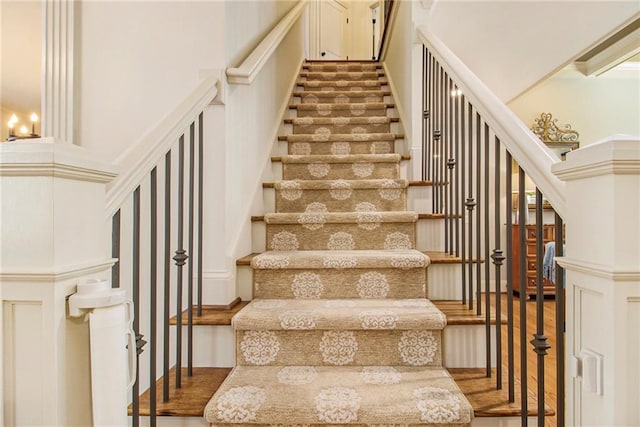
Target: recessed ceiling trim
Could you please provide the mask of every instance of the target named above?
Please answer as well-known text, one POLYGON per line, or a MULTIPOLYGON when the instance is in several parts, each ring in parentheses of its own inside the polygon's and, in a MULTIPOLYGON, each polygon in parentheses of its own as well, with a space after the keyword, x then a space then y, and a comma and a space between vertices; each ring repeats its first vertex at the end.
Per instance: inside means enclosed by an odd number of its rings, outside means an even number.
POLYGON ((575 61, 576 66, 585 76, 599 75, 607 71, 639 53, 640 53, 640 19, 634 22, 595 47, 575 61))

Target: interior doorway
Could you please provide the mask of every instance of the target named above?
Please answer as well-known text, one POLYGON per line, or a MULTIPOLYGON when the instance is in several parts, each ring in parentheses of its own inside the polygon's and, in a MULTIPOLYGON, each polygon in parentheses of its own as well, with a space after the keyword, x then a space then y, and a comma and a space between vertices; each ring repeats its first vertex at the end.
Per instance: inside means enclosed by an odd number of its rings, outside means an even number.
POLYGON ((312 0, 309 9, 308 19, 309 59, 320 60, 370 60, 376 58, 384 21, 384 0, 312 0))

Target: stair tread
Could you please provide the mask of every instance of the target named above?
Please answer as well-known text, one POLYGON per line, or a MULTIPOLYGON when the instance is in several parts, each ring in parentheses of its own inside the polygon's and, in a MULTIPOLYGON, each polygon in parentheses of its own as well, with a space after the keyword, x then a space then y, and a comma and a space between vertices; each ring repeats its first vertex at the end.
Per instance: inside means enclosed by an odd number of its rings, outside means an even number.
MULTIPOLYGON (((168 379, 169 383, 169 402, 163 402, 162 392, 164 376, 156 381, 156 415, 161 416, 188 417, 201 417, 208 402, 227 377, 233 368, 209 367, 193 367, 193 376, 189 377, 186 368, 182 368, 182 375, 181 388, 175 388, 175 367, 169 371, 168 379)), ((144 416, 149 416, 151 412, 150 404, 151 400, 151 392, 148 388, 140 397, 139 404, 139 415, 144 416)), ((132 416, 132 405, 128 406, 128 414, 132 416)))
MULTIPOLYGON (((217 326, 231 325, 231 321, 232 317, 249 303, 248 301, 241 301, 238 297, 237 303, 233 303, 228 306, 204 305, 202 307, 202 316, 197 316, 197 306, 192 306, 192 319, 193 325, 202 325, 217 326)), ((188 321, 188 310, 184 310, 182 313, 182 325, 186 325, 188 321)), ((173 316, 170 320, 170 325, 176 325, 177 321, 176 316, 173 316)))
MULTIPOLYGON (((385 102, 377 103, 373 102, 371 103, 336 103, 314 104, 290 104, 289 107, 290 109, 313 110, 318 110, 318 105, 322 105, 321 109, 348 110, 355 106, 364 109, 373 109, 394 108, 396 103, 383 103, 385 102)), ((387 117, 384 115, 380 117, 387 117)))
POLYGON ((301 77, 305 77, 309 79, 325 77, 329 74, 334 74, 331 79, 338 79, 342 78, 351 79, 366 79, 375 78, 379 76, 384 76, 385 74, 383 70, 378 70, 374 71, 360 71, 338 72, 309 71, 302 71, 299 75, 301 77))
POLYGON ((218 426, 240 425, 330 425, 345 424, 360 426, 379 424, 425 426, 440 422, 450 426, 468 424, 473 417, 472 408, 445 369, 434 367, 421 368, 409 367, 356 367, 262 366, 258 367, 238 366, 229 376, 227 382, 219 389, 205 409, 204 416, 207 421, 218 426), (438 410, 438 403, 432 399, 437 397, 443 411, 438 410))
MULTIPOLYGON (((445 314, 448 326, 461 325, 485 325, 486 315, 484 311, 481 315, 477 315, 475 308, 471 310, 469 309, 467 304, 462 304, 461 300, 432 300, 435 306, 445 314)), ((490 323, 494 325, 496 324, 496 316, 493 310, 490 314, 490 323)), ((507 324, 506 320, 503 315, 501 319, 501 324, 507 324)))
POLYGON ((315 299, 311 300, 295 299, 256 299, 251 302, 232 319, 232 325, 237 330, 407 330, 442 330, 446 325, 446 317, 430 300, 422 299, 315 299))
POLYGON ((365 223, 391 223, 407 222, 414 223, 418 218, 418 213, 410 211, 367 211, 365 212, 305 212, 283 213, 269 213, 264 215, 264 219, 267 224, 305 224, 304 220, 307 219, 310 223, 314 223, 314 219, 326 224, 334 223, 338 224, 365 223))
POLYGON ((391 92, 387 90, 368 90, 354 91, 346 90, 324 91, 312 91, 306 90, 304 91, 294 91, 293 94, 294 97, 307 96, 314 96, 319 98, 324 97, 336 97, 341 95, 356 98, 364 97, 369 96, 390 96, 391 92))
MULTIPOLYGON (((486 369, 482 368, 448 368, 449 373, 468 400, 473 408, 475 417, 519 417, 521 413, 520 395, 520 382, 516 376, 515 397, 515 403, 508 403, 508 396, 507 375, 503 375, 503 386, 501 390, 496 389, 496 376, 495 369, 493 369, 491 378, 486 376, 486 369)), ((537 398, 533 392, 529 390, 528 397, 528 416, 538 416, 537 403, 537 398)), ((545 416, 553 416, 555 413, 550 406, 545 405, 545 416)))
POLYGON ((360 125, 373 124, 385 124, 393 122, 398 122, 400 118, 394 118, 386 116, 376 116, 372 117, 305 117, 285 119, 284 122, 288 124, 301 125, 301 126, 308 125, 352 125, 356 124, 360 125))
POLYGON ((392 141, 404 138, 404 134, 382 133, 350 134, 345 134, 333 133, 331 134, 290 134, 281 136, 277 139, 292 142, 350 142, 373 141, 392 141))
POLYGON ((315 250, 308 251, 269 251, 259 254, 252 254, 249 264, 255 269, 279 269, 283 268, 290 269, 352 269, 357 268, 361 269, 382 268, 423 268, 429 265, 428 257, 416 250, 369 250, 347 251, 315 250))
MULTIPOLYGON (((432 251, 424 251, 423 253, 427 255, 431 260, 432 264, 462 264, 462 259, 460 256, 452 255, 446 252, 432 251)), ((484 263, 484 259, 473 258, 471 263, 478 263, 476 262, 484 263)))
POLYGON ((335 188, 337 184, 346 181, 351 189, 368 189, 391 188, 407 188, 409 184, 408 180, 400 179, 360 179, 356 180, 287 180, 277 181, 273 183, 273 187, 278 190, 283 189, 322 190, 335 188))
POLYGON ((353 154, 336 156, 338 155, 286 155, 281 157, 283 163, 310 163, 314 162, 331 163, 351 163, 356 162, 381 163, 398 162, 402 157, 400 154, 393 153, 389 154, 353 154))

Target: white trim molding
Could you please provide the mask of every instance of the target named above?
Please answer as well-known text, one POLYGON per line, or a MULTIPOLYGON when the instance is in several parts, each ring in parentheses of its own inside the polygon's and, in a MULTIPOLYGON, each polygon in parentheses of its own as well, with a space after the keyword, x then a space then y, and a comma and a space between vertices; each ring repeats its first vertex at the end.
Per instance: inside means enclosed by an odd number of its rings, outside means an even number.
POLYGON ((619 270, 611 267, 582 261, 566 257, 556 257, 555 259, 559 265, 566 269, 575 271, 592 276, 618 282, 640 282, 640 269, 636 270, 619 270))
POLYGON ((89 182, 104 183, 110 182, 117 176, 116 169, 111 165, 96 160, 87 150, 66 142, 57 142, 51 137, 34 140, 21 140, 8 144, 0 144, 0 176, 7 177, 57 177, 89 182))
POLYGON ((74 25, 76 1, 72 0, 43 0, 43 31, 42 90, 43 94, 41 102, 42 130, 43 136, 53 137, 60 141, 73 143, 74 113, 74 25))
POLYGON ((250 85, 275 51, 304 10, 307 5, 308 0, 299 0, 299 3, 292 8, 270 32, 257 46, 238 68, 228 68, 226 72, 228 83, 235 84, 250 85))
POLYGON ((34 269, 30 271, 23 269, 19 271, 2 271, 0 274, 0 282, 58 282, 85 276, 90 276, 104 271, 110 268, 119 260, 113 258, 104 260, 86 263, 79 265, 72 265, 58 268, 54 271, 50 271, 34 269))
POLYGON ((567 154, 567 161, 553 165, 552 172, 559 178, 565 181, 570 181, 608 175, 638 175, 640 170, 640 136, 614 135, 599 142, 567 154))

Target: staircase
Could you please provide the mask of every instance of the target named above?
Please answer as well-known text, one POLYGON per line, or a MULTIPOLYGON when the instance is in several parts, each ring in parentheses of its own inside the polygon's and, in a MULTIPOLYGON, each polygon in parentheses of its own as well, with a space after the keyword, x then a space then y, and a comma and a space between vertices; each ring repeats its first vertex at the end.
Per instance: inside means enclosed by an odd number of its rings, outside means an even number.
POLYGON ((205 407, 204 418, 215 426, 246 425, 377 425, 416 426, 439 425, 456 426, 469 424, 474 414, 471 406, 443 366, 442 335, 448 319, 427 297, 427 268, 431 259, 416 249, 416 225, 419 215, 407 209, 408 180, 401 179, 401 155, 393 152, 396 135, 390 132, 393 119, 387 115, 390 99, 381 69, 374 62, 311 62, 304 65, 294 97, 297 117, 287 120, 294 129, 286 138, 289 154, 272 160, 281 164, 283 180, 275 183, 275 212, 264 215, 266 251, 252 258, 253 300, 232 318, 236 336, 236 366, 205 407))

